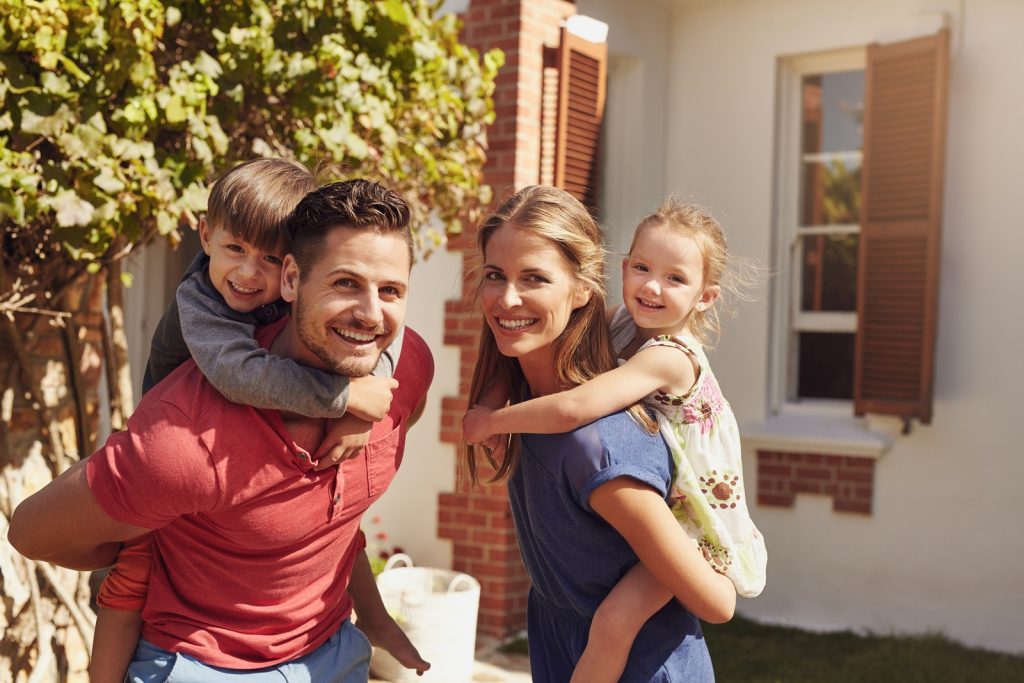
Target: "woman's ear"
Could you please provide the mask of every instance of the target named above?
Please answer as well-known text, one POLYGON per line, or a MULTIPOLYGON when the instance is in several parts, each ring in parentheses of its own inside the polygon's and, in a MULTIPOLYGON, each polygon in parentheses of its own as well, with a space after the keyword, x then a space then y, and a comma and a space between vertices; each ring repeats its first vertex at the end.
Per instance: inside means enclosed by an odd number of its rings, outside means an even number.
POLYGON ((589 303, 592 293, 591 288, 579 284, 575 289, 573 296, 572 309, 575 310, 589 303))
POLYGON ((280 275, 281 281, 280 294, 282 299, 290 303, 294 302, 296 298, 296 293, 299 286, 299 268, 297 262, 292 254, 286 254, 284 258, 280 275))
POLYGON ((696 305, 696 309, 699 311, 706 311, 711 307, 720 295, 722 289, 717 285, 713 285, 708 287, 702 292, 701 296, 696 305))

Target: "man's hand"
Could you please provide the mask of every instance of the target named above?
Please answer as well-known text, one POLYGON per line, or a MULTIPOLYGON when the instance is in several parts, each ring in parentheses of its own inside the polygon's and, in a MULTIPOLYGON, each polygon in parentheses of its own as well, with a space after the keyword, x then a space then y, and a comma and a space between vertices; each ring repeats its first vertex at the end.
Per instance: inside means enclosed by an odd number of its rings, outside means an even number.
POLYGON ((495 434, 490 428, 490 417, 494 410, 480 405, 476 405, 467 412, 463 420, 463 432, 466 442, 471 444, 483 442, 495 434))
POLYGON ((393 396, 393 392, 399 385, 398 381, 390 378, 371 376, 352 378, 349 385, 349 394, 346 409, 347 414, 372 422, 380 420, 388 413, 393 396))
POLYGON ((345 415, 344 417, 331 421, 327 434, 313 458, 318 463, 313 469, 320 470, 337 465, 341 462, 356 456, 368 442, 372 423, 353 415, 345 415))

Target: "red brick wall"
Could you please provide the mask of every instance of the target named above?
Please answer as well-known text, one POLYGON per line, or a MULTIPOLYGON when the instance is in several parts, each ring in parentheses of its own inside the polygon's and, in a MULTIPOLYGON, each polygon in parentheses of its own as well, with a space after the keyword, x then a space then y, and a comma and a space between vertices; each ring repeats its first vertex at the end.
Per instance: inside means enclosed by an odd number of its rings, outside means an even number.
POLYGON ((758 505, 792 507, 796 493, 824 494, 832 497, 834 511, 871 514, 872 508, 875 459, 870 458, 819 454, 766 451, 757 451, 758 505))
MULTIPOLYGON (((501 201, 520 188, 540 182, 542 103, 545 47, 557 46, 561 21, 576 12, 574 4, 560 0, 472 0, 464 16, 463 42, 481 51, 496 47, 505 51, 505 64, 498 76, 495 94, 496 122, 488 129, 489 151, 484 180, 493 187, 496 201, 501 201)), ((518 550, 504 484, 478 485, 466 491, 439 495, 439 537, 453 541, 453 568, 471 574, 481 582, 481 599, 477 626, 481 633, 501 637, 525 628, 526 596, 529 584, 518 550)), ((465 281, 461 300, 445 302, 445 344, 460 348, 459 394, 442 399, 441 440, 455 445, 461 441, 461 422, 466 406, 482 321, 474 302, 473 283, 469 275, 465 281)), ((476 226, 464 226, 464 238, 451 241, 449 249, 464 252, 464 272, 471 275, 476 226)))

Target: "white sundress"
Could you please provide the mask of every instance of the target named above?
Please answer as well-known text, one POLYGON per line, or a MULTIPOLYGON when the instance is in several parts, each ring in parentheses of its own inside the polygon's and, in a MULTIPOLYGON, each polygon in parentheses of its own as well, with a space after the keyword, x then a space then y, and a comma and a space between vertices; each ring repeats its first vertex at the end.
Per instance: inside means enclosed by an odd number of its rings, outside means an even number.
MULTIPOLYGON (((686 395, 676 396, 657 391, 642 401, 655 410, 661 433, 674 457, 675 473, 670 497, 673 512, 688 535, 698 542, 705 558, 714 569, 732 580, 739 595, 751 598, 761 593, 766 583, 767 554, 764 539, 751 520, 747 506, 742 469, 742 456, 737 422, 729 404, 724 398, 701 345, 691 336, 672 337, 665 335, 648 340, 636 352, 658 345, 675 348, 695 359, 701 369, 696 383, 686 395)), ((636 328, 624 305, 616 311, 611 321, 612 341, 618 354, 634 339, 636 328)), ((684 355, 680 362, 691 362, 684 355)))

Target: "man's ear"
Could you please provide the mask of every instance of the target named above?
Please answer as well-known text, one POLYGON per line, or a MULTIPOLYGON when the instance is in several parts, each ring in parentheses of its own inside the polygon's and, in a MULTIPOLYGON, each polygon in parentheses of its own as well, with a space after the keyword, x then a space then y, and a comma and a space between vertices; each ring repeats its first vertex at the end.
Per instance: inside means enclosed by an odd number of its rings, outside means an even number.
POLYGON ((582 285, 578 285, 575 289, 572 304, 572 309, 575 310, 583 306, 589 302, 592 295, 592 289, 582 285))
POLYGON ((297 262, 292 254, 286 254, 284 258, 280 274, 281 282, 280 292, 281 298, 290 303, 294 302, 296 298, 296 294, 299 287, 299 268, 297 262))
POLYGON ((699 311, 705 311, 710 308, 721 294, 721 289, 719 285, 713 285, 708 287, 702 292, 701 296, 696 305, 696 309, 699 311))
POLYGON ((200 219, 198 228, 201 244, 203 249, 207 256, 209 256, 211 251, 210 244, 210 237, 211 229, 205 217, 200 219))

